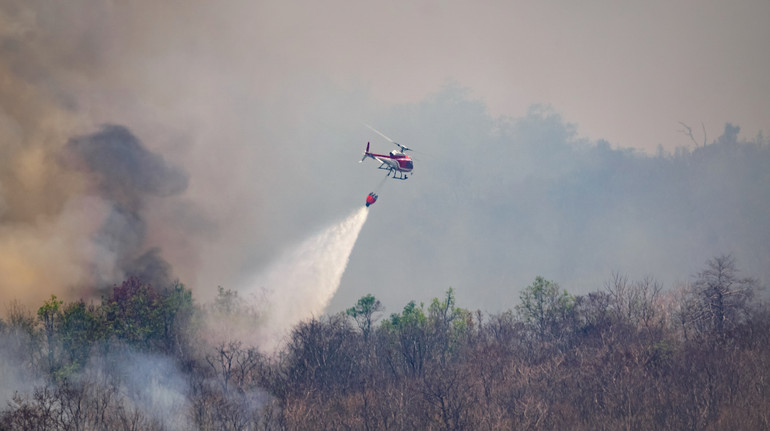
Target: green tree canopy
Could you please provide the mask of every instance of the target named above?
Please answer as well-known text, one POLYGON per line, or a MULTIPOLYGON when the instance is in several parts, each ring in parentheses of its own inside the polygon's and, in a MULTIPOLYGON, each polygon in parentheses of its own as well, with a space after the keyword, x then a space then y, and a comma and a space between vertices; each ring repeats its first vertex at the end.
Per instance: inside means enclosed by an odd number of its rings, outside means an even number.
POLYGON ((561 323, 567 318, 574 308, 575 298, 566 291, 561 289, 557 283, 545 279, 541 276, 537 276, 533 284, 527 287, 520 295, 520 304, 516 306, 516 310, 522 321, 532 329, 541 340, 556 335, 559 331, 561 323))
POLYGON ((367 340, 372 327, 374 323, 377 319, 380 313, 384 310, 384 306, 370 293, 359 299, 355 306, 347 309, 346 314, 354 319, 363 333, 365 341, 367 340))

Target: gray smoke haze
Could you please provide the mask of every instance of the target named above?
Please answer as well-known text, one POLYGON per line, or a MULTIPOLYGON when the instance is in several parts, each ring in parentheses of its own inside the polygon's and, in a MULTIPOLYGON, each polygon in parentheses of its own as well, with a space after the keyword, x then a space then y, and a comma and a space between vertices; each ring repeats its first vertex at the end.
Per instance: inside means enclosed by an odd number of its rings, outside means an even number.
POLYGON ((518 293, 539 275, 555 280, 575 294, 599 290, 614 270, 636 278, 651 275, 669 287, 694 275, 711 255, 733 252, 745 274, 769 281, 770 238, 764 216, 770 208, 770 176, 766 168, 770 162, 770 145, 761 135, 748 140, 738 137, 739 127, 728 124, 723 135, 712 145, 653 156, 576 137, 576 126, 567 123, 549 107, 534 107, 526 118, 494 119, 484 113, 483 106, 449 90, 422 104, 394 112, 390 135, 425 152, 407 184, 386 184, 365 228, 331 309, 339 311, 370 290, 389 307, 400 308, 407 297, 427 301, 450 286, 455 287, 459 302, 488 311, 509 309, 518 302, 518 293))
POLYGON ((0 397, 5 412, 33 399, 41 389, 46 388, 45 399, 39 401, 61 417, 62 422, 90 426, 111 417, 119 417, 137 428, 148 429, 186 430, 192 427, 189 415, 191 398, 189 382, 171 357, 157 354, 142 353, 116 343, 107 351, 94 351, 86 366, 54 385, 31 370, 18 366, 30 360, 17 355, 31 352, 30 348, 16 345, 20 342, 33 345, 27 334, 2 334, 0 338, 5 348, 0 350, 0 397), (53 387, 71 391, 68 395, 78 400, 74 408, 63 402, 53 387))
POLYGON ((108 376, 121 383, 119 394, 126 397, 125 403, 163 425, 161 429, 178 430, 190 429, 191 425, 187 416, 189 409, 189 386, 184 375, 179 370, 173 360, 167 357, 128 350, 115 357, 97 358, 86 370, 83 377, 88 378, 90 374, 94 374, 108 376))
MULTIPOLYGON (((360 6, 338 16, 334 7, 284 5, 278 2, 136 2, 101 4, 77 0, 64 3, 0 1, 0 259, 2 297, 39 301, 54 292, 65 298, 81 296, 85 286, 135 270, 178 277, 204 302, 216 294, 216 286, 241 287, 278 256, 351 211, 383 180, 373 163, 356 164, 367 140, 375 151, 387 152, 393 146, 361 125, 365 122, 418 151, 414 176, 405 182, 385 182, 328 311, 341 311, 369 292, 394 311, 411 299, 426 300, 455 286, 460 305, 492 311, 513 306, 520 290, 540 274, 576 292, 596 289, 612 270, 659 277, 666 284, 689 277, 708 257, 732 251, 745 274, 767 278, 768 243, 764 219, 767 209, 766 139, 725 132, 716 146, 659 156, 629 149, 630 142, 604 142, 594 126, 589 140, 556 103, 511 116, 493 114, 466 76, 472 61, 485 39, 461 45, 455 26, 443 26, 465 16, 462 8, 431 6, 407 13, 413 28, 402 34, 369 25, 376 16, 403 17, 383 4, 374 15, 360 6), (439 60, 445 72, 436 77, 431 54, 443 35, 452 38, 467 56, 459 66, 446 51, 439 60), (61 163, 62 154, 72 155, 79 163, 61 163), (436 32, 420 33, 426 21, 434 25, 436 32), (406 45, 410 46, 408 59, 399 54, 406 45), (395 44, 413 37, 419 44, 395 44), (432 75, 431 82, 410 77, 432 75)), ((526 105, 558 99, 547 95, 537 98, 510 90, 532 85, 526 76, 484 80, 506 86, 498 95, 526 105)), ((560 58, 554 44, 525 46, 527 64, 514 63, 538 75, 552 62, 536 63, 534 57, 560 58)), ((671 142, 662 142, 664 153, 690 141, 675 132, 671 142)), ((667 127, 624 116, 615 120, 651 128, 667 127)), ((652 112, 670 103, 664 94, 645 110, 652 112)), ((590 102, 586 87, 569 107, 590 102)), ((634 83, 613 76, 613 88, 634 83)), ((682 119, 670 118, 673 131, 682 119)), ((609 90, 593 87, 597 96, 609 90)))

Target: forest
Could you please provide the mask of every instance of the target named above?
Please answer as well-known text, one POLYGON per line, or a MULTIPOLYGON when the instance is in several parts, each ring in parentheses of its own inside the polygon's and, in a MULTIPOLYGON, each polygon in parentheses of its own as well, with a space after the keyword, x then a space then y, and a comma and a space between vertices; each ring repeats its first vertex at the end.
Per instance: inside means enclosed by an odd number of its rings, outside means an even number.
POLYGON ((206 323, 213 320, 259 325, 259 317, 237 293, 221 288, 214 302, 199 305, 185 285, 154 286, 132 277, 95 302, 64 302, 53 295, 34 311, 13 301, 6 305, 6 317, 1 320, 0 394, 7 402, 0 411, 0 430, 285 430, 306 429, 405 430, 510 430, 514 429, 631 430, 648 429, 753 430, 770 428, 770 310, 759 282, 743 276, 733 255, 710 258, 690 280, 667 290, 651 276, 636 281, 616 272, 596 292, 574 296, 554 282, 539 276, 521 292, 518 303, 505 312, 492 314, 460 308, 452 288, 428 304, 411 301, 400 311, 387 314, 374 295, 363 296, 343 313, 312 318, 295 325, 278 352, 266 352, 237 340, 212 337, 206 323))

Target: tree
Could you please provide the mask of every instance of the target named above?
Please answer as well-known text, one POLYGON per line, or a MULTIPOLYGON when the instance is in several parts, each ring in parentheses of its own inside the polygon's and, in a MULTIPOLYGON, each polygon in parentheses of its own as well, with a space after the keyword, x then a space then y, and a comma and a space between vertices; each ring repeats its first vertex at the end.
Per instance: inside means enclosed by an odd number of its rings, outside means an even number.
POLYGON ((192 292, 181 283, 177 283, 172 287, 161 292, 162 296, 160 303, 160 312, 163 322, 163 347, 166 351, 175 353, 182 357, 186 353, 184 348, 188 345, 189 341, 188 337, 193 338, 196 331, 198 329, 193 320, 193 314, 195 310, 195 306, 192 297, 192 292))
POLYGON ((395 347, 401 355, 399 360, 388 355, 391 368, 395 373, 402 370, 406 375, 421 375, 427 351, 427 335, 426 331, 427 321, 422 304, 418 307, 414 301, 410 301, 404 308, 402 313, 391 314, 390 319, 385 321, 381 326, 385 338, 389 341, 390 347, 395 347))
POLYGON ((107 321, 110 334, 137 347, 150 347, 151 342, 158 338, 162 334, 161 321, 159 311, 160 295, 152 286, 137 278, 129 278, 120 285, 115 287, 111 296, 103 301, 102 306, 107 321))
POLYGON ((49 373, 53 374, 58 366, 55 359, 56 347, 57 342, 56 337, 56 333, 62 319, 62 314, 60 308, 63 302, 57 299, 56 295, 51 295, 50 299, 44 302, 43 306, 38 309, 37 315, 39 320, 43 323, 43 327, 46 339, 47 353, 49 373))
POLYGON ((37 327, 38 320, 33 313, 32 313, 17 300, 11 300, 7 308, 7 317, 5 333, 2 339, 2 348, 0 348, 0 353, 11 363, 15 363, 24 364, 32 370, 38 365, 41 340, 40 339, 41 334, 37 327))
POLYGON ((380 301, 376 299, 373 295, 367 293, 367 295, 359 299, 355 306, 347 309, 346 314, 354 319, 363 333, 364 339, 367 342, 372 326, 384 309, 380 301))
POLYGON ((696 292, 700 295, 701 305, 695 318, 705 321, 713 331, 720 335, 744 320, 748 313, 748 300, 753 297, 757 282, 751 278, 739 278, 734 257, 729 254, 709 259, 706 263, 706 268, 698 273, 694 285, 696 292))
POLYGON ((101 331, 102 327, 94 307, 86 305, 84 301, 82 300, 65 305, 62 315, 62 321, 60 329, 60 335, 64 352, 68 357, 72 368, 77 369, 85 365, 89 357, 92 345, 103 336, 101 331))
POLYGON ((451 325, 458 323, 463 324, 470 313, 466 310, 456 307, 456 302, 454 289, 450 287, 446 292, 445 300, 441 301, 435 297, 428 308, 428 314, 429 320, 433 325, 437 327, 449 329, 451 325))
POLYGON ((129 278, 120 285, 115 287, 111 296, 102 300, 102 308, 107 324, 107 335, 115 337, 137 347, 146 348, 169 352, 174 350, 181 354, 183 340, 181 334, 183 325, 191 326, 190 317, 194 308, 191 292, 180 283, 171 288, 159 290, 137 278, 129 278))
POLYGON ((605 284, 605 290, 608 295, 610 308, 617 323, 623 322, 637 328, 643 327, 649 331, 661 320, 656 315, 656 304, 661 296, 662 288, 661 284, 651 277, 646 277, 637 282, 629 282, 627 277, 613 272, 611 280, 605 284))
POLYGON ((565 290, 561 290, 557 283, 546 280, 542 276, 537 276, 535 282, 526 288, 520 296, 521 303, 515 307, 519 315, 525 323, 532 328, 541 340, 556 336, 560 331, 560 324, 565 321, 575 305, 575 298, 565 290))
POLYGON ((353 330, 348 319, 341 313, 318 319, 314 318, 300 323, 293 328, 286 349, 286 354, 284 358, 285 374, 285 383, 289 392, 300 392, 306 388, 311 387, 320 388, 332 395, 337 388, 349 385, 352 373, 359 371, 354 363, 355 359, 351 353, 352 337, 353 330))
POLYGON ((439 298, 434 298, 428 308, 428 326, 431 332, 432 347, 439 349, 442 359, 451 352, 461 337, 469 333, 469 329, 473 323, 472 318, 472 313, 464 309, 457 307, 455 298, 454 289, 450 287, 446 292, 444 300, 439 300, 439 298))

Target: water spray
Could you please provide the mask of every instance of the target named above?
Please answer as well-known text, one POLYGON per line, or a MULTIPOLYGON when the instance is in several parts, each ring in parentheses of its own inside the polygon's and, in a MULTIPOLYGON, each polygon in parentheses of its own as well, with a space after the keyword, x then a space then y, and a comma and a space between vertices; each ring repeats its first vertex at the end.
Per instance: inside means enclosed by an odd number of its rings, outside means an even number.
POLYGON ((251 296, 264 298, 264 303, 261 307, 262 317, 259 327, 250 329, 252 334, 256 335, 260 348, 269 351, 275 350, 294 325, 305 319, 321 315, 338 288, 356 241, 368 215, 368 210, 363 206, 343 220, 318 233, 285 253, 245 288, 241 290, 245 297, 251 296))

